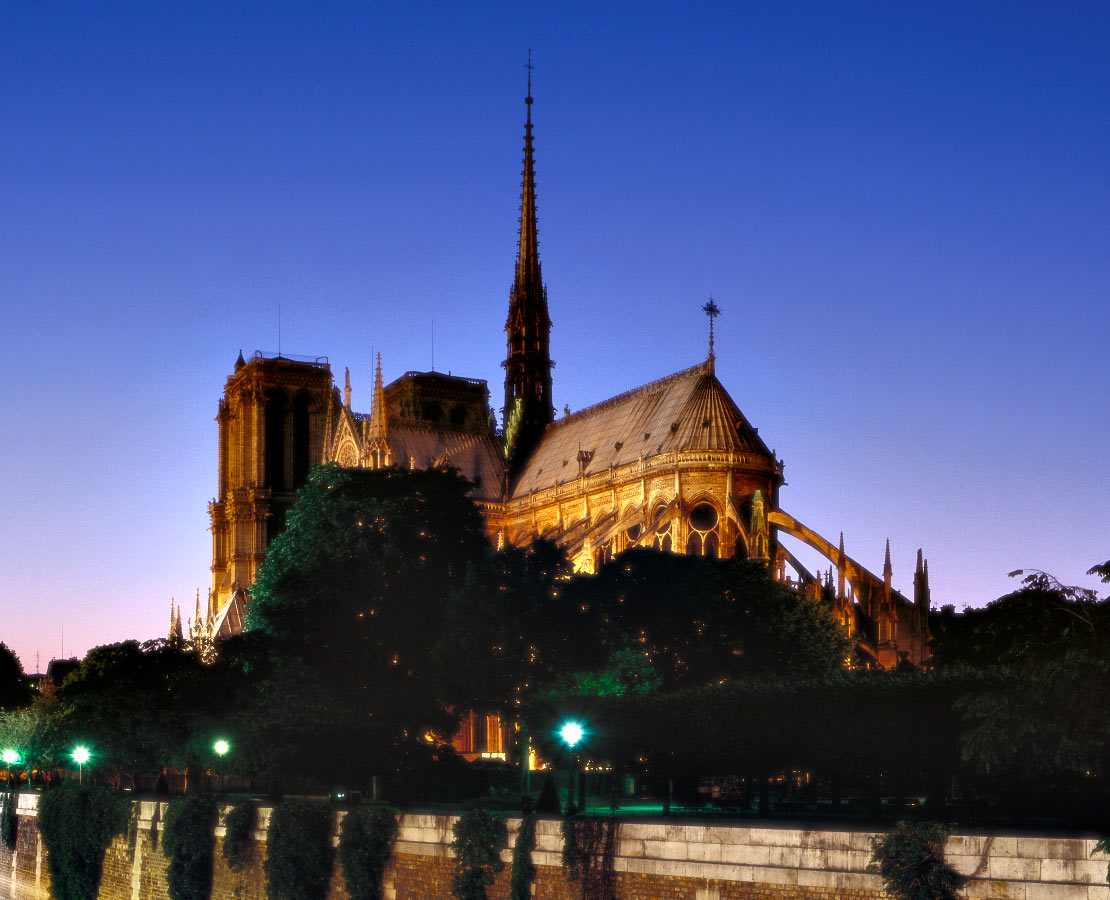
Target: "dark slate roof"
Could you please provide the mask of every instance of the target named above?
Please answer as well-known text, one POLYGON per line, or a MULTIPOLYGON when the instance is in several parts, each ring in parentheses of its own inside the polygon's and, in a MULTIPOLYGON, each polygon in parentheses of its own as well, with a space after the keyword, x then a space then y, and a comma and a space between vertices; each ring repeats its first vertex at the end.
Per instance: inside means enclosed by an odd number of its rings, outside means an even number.
POLYGON ((548 426, 512 490, 515 498, 579 477, 579 451, 591 454, 583 469, 587 475, 604 469, 675 451, 720 450, 761 455, 772 465, 771 453, 718 380, 708 361, 559 419, 548 426))
POLYGON ((477 483, 471 495, 480 499, 501 499, 502 492, 503 461, 495 440, 488 434, 477 435, 468 432, 418 423, 413 421, 391 419, 388 425, 387 438, 393 459, 393 464, 401 468, 408 468, 411 459, 415 459, 415 467, 424 469, 442 465, 452 465, 463 476, 477 483))

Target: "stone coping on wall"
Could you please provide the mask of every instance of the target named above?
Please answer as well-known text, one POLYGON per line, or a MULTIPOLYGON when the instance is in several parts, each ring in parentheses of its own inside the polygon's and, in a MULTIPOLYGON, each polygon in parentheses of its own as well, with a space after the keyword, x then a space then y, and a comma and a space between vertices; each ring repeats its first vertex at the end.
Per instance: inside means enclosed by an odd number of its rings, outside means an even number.
MULTIPOLYGON (((731 882, 762 884, 831 896, 880 894, 883 884, 877 875, 867 872, 872 840, 879 832, 768 823, 727 825, 619 819, 614 870, 632 876, 687 879, 705 884, 731 882)), ((951 835, 945 847, 947 860, 958 871, 971 877, 965 891, 968 899, 1003 898, 1010 900, 1110 900, 1106 855, 1093 856, 1096 838, 1029 834, 966 834, 951 835)), ((451 859, 452 827, 459 816, 433 813, 402 813, 393 857, 451 859)), ((537 867, 561 868, 561 820, 555 817, 538 818, 533 862, 537 867)), ((166 801, 138 800, 139 826, 148 828, 155 817, 164 821, 166 801)), ((37 817, 38 793, 28 792, 19 795, 18 815, 29 820, 37 817)), ((256 840, 264 844, 272 804, 260 803, 256 840)), ((507 817, 510 841, 502 857, 508 865, 521 818, 507 817)), ((225 835, 221 824, 216 835, 225 835)))

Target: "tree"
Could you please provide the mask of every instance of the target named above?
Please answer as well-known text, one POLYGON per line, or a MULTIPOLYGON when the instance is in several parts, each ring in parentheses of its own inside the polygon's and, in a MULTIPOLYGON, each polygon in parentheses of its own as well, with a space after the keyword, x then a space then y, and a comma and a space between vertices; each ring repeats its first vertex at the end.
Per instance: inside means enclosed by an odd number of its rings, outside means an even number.
POLYGON ((0 642, 0 710, 11 710, 25 705, 31 701, 32 695, 30 689, 26 683, 24 672, 18 657, 9 649, 5 643, 0 642))
POLYGON ((984 674, 982 687, 967 694, 959 704, 969 725, 963 745, 963 757, 978 773, 1017 779, 1025 785, 1058 785, 1097 775, 1099 785, 1110 775, 1110 713, 1097 699, 1110 693, 1110 599, 1098 600, 1094 591, 1066 586, 1044 572, 1014 572, 1023 577, 1023 588, 994 601, 983 610, 969 611, 962 628, 938 643, 937 656, 939 665, 962 663, 978 667, 984 674))
POLYGON ((210 688, 206 671, 197 654, 188 649, 175 648, 162 639, 141 644, 134 640, 93 648, 50 701, 46 741, 55 756, 60 757, 76 744, 88 744, 100 768, 135 774, 157 772, 167 764, 186 769, 207 759, 215 716, 215 705, 222 697, 210 688))
POLYGON ((332 465, 315 468, 288 515, 285 530, 272 543, 251 592, 245 639, 230 651, 248 675, 241 682, 243 741, 261 770, 279 778, 313 771, 323 784, 362 785, 396 765, 408 744, 424 742, 426 734, 451 734, 458 720, 445 712, 437 695, 434 650, 441 639, 452 588, 462 583, 469 568, 481 565, 488 546, 479 512, 467 495, 468 483, 453 471, 343 470, 332 465))

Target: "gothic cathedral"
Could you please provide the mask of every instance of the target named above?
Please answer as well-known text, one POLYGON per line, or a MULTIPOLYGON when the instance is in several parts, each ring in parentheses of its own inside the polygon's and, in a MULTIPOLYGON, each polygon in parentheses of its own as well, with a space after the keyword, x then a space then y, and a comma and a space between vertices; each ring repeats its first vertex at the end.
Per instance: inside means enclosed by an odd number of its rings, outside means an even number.
POLYGON ((836 621, 856 640, 858 662, 886 668, 905 660, 918 665, 928 656, 929 573, 919 550, 912 602, 892 588, 889 543, 881 578, 845 554, 843 534, 836 545, 812 531, 778 505, 784 469, 715 376, 712 325, 718 310, 712 299, 703 308, 710 318, 709 354, 702 362, 572 414, 554 417, 549 339, 551 324, 539 258, 533 155, 532 95, 528 86, 518 253, 508 309, 502 429, 497 430, 487 381, 413 370, 385 385, 378 355, 370 414, 351 409, 349 373, 342 392, 334 383, 328 360, 240 353, 219 404, 218 494, 209 507, 213 545, 212 579, 207 616, 213 635, 227 636, 241 630, 248 589, 312 464, 333 461, 344 467, 454 467, 474 483, 472 495, 484 515, 491 541, 524 545, 543 537, 563 547, 577 570, 587 572, 630 547, 647 546, 674 553, 748 557, 770 566, 777 578, 815 596, 833 590, 836 621), (827 573, 809 572, 778 539, 785 534, 810 545, 831 563, 827 573))

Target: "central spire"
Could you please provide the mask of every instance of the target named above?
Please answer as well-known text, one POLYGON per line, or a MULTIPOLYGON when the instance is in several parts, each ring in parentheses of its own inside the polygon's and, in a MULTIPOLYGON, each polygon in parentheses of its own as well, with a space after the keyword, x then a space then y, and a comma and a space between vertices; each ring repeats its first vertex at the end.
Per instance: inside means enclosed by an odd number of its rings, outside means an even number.
POLYGON ((553 417, 551 370, 549 339, 551 325, 539 259, 531 110, 531 64, 529 53, 524 153, 522 180, 518 251, 506 325, 507 341, 507 357, 505 361, 504 452, 509 465, 510 479, 518 472, 553 417))

